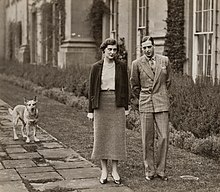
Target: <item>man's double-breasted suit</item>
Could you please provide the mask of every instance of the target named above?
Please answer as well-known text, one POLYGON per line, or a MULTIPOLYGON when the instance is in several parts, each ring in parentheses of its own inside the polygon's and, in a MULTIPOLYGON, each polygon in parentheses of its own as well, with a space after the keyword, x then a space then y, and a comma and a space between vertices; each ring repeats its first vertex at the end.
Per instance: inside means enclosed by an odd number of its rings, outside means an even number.
POLYGON ((168 57, 156 54, 151 61, 149 58, 144 55, 132 62, 131 75, 131 86, 133 94, 139 99, 139 108, 141 124, 142 134, 143 152, 145 168, 146 176, 151 176, 155 174, 155 173, 163 177, 165 173, 166 159, 168 147, 169 129, 168 123, 169 123, 168 117, 168 113, 170 104, 168 94, 168 89, 170 85, 170 68, 169 61, 168 57), (154 164, 154 132, 156 128, 158 137, 157 165, 154 164))

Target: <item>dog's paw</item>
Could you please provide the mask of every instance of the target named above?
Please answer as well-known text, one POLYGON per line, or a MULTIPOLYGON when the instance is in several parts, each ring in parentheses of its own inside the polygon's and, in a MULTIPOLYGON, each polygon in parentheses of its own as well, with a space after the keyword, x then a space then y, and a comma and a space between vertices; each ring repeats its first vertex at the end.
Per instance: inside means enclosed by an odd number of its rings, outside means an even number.
POLYGON ((14 136, 14 140, 18 140, 19 138, 16 136, 14 136))
POLYGON ((30 139, 28 137, 26 140, 26 143, 30 143, 30 139))
POLYGON ((41 141, 37 138, 35 137, 34 137, 34 141, 37 142, 41 141))
POLYGON ((22 135, 23 138, 27 138, 27 135, 22 135))

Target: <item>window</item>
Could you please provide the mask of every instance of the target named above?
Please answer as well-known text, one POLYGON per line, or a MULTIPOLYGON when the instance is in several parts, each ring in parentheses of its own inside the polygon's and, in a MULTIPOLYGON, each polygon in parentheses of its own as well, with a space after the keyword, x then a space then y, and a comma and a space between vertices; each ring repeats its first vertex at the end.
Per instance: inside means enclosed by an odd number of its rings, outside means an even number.
POLYGON ((22 44, 22 23, 20 20, 17 24, 17 34, 18 42, 18 46, 21 46, 22 44))
POLYGON ((139 11, 139 20, 138 25, 139 23, 139 28, 144 29, 146 29, 146 0, 139 0, 139 9, 138 7, 139 11))
POLYGON ((117 3, 118 4, 117 0, 110 0, 110 34, 111 38, 117 39, 118 37, 117 30, 118 32, 117 28, 118 24, 118 16, 117 18, 118 14, 117 16, 118 11, 118 7, 117 3))
POLYGON ((137 13, 137 21, 138 27, 137 25, 138 30, 137 35, 137 57, 141 56, 142 54, 141 43, 142 37, 148 34, 148 14, 147 10, 148 4, 148 0, 138 0, 137 13))
POLYGON ((211 62, 213 50, 212 46, 213 44, 213 21, 214 15, 213 17, 214 9, 214 1, 216 0, 196 0, 195 3, 195 30, 194 34, 195 36, 196 50, 197 70, 197 75, 201 76, 199 75, 211 76, 211 62))

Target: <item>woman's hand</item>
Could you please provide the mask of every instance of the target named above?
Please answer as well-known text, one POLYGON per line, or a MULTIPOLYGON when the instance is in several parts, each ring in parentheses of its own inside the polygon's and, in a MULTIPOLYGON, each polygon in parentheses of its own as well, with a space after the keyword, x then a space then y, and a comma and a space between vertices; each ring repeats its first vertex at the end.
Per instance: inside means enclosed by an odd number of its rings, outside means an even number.
POLYGON ((88 112, 87 117, 90 121, 93 121, 94 117, 94 114, 93 113, 89 113, 88 112))

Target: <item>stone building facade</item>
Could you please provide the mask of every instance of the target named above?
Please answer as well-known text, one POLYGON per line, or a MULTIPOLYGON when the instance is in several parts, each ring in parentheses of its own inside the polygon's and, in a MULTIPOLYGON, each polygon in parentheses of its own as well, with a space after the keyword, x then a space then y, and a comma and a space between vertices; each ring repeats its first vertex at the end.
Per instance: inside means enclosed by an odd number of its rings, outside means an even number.
POLYGON ((1 4, 6 3, 0 9, 5 10, 4 16, 2 21, 6 27, 2 30, 0 32, 2 39, 6 39, 4 50, 5 50, 5 59, 15 59, 22 63, 41 64, 48 64, 62 68, 68 67, 70 65, 83 65, 95 62, 96 49, 95 47, 94 40, 91 38, 90 31, 87 19, 87 12, 93 1, 91 0, 64 0, 0 0, 1 4))
MULTIPOLYGON (((90 25, 87 18, 88 12, 94 0, 0 0, 0 23, 2 27, 0 29, 0 57, 4 56, 8 59, 16 59, 20 62, 38 64, 50 64, 61 68, 65 68, 71 65, 88 65, 96 61, 96 49, 95 42, 90 32, 90 25), (64 7, 61 12, 58 7, 60 2, 63 2, 64 7), (65 11, 65 18, 61 15, 65 11)), ((166 33, 166 22, 168 7, 167 0, 102 0, 110 10, 110 14, 103 15, 102 39, 109 37, 115 38, 120 41, 123 40, 127 53, 128 66, 130 66, 132 61, 142 55, 140 39, 145 35, 151 35, 155 40, 155 49, 156 53, 164 54, 164 45, 166 33)), ((185 20, 184 24, 185 50, 187 60, 184 65, 184 73, 190 75, 194 78, 204 75, 219 80, 220 76, 220 43, 219 38, 220 32, 219 28, 220 20, 219 8, 220 4, 219 0, 184 0, 184 14, 185 20)))

